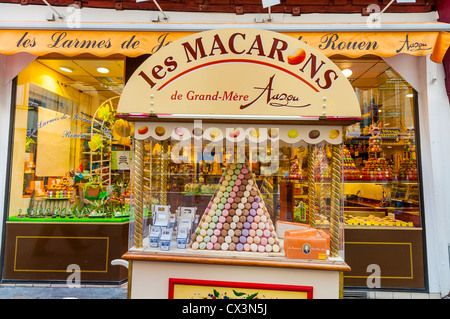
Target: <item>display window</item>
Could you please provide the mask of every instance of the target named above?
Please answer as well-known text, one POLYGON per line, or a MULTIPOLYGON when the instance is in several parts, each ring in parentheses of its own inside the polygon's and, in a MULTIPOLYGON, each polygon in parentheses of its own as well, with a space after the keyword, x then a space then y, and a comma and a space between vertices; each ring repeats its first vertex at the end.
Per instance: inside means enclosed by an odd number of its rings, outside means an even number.
POLYGON ((419 171, 420 167, 417 163, 418 157, 416 118, 415 96, 413 88, 391 67, 381 59, 375 57, 355 60, 338 59, 334 61, 340 68, 353 70, 353 74, 349 77, 360 102, 362 115, 362 119, 359 123, 346 127, 344 136, 343 161, 345 208, 345 223, 347 227, 358 226, 369 226, 410 227, 421 228, 419 171))
MULTIPOLYGON (((318 128, 313 126, 297 127, 284 126, 275 128, 247 126, 231 128, 226 124, 207 124, 197 121, 194 125, 190 123, 136 123, 137 135, 148 136, 144 141, 143 191, 144 197, 143 245, 145 251, 202 254, 212 250, 219 251, 225 256, 240 252, 251 257, 285 257, 282 247, 286 233, 294 230, 311 231, 316 222, 310 215, 309 194, 316 193, 318 201, 313 204, 321 214, 320 218, 330 220, 331 158, 327 157, 326 152, 331 152, 332 144, 327 141, 340 142, 342 137, 342 129, 335 127, 318 128), (311 161, 311 151, 313 155, 312 181, 307 179, 307 172, 303 173, 302 163, 311 161), (299 187, 290 180, 295 173, 295 180, 304 182, 299 187), (308 145, 305 139, 317 140, 316 144, 308 145), (170 232, 165 240, 163 232, 170 232), (315 191, 309 192, 309 187, 313 187, 315 191), (294 207, 294 198, 299 200, 294 207), (254 252, 263 253, 255 256, 254 252), (287 142, 297 140, 294 144, 287 142)), ((330 259, 330 224, 322 223, 319 233, 315 234, 318 245, 306 249, 301 258, 330 259), (309 256, 311 248, 315 251, 309 256)), ((291 258, 300 258, 298 252, 293 249, 285 249, 291 258)), ((342 211, 340 205, 337 212, 341 219, 342 211)), ((130 227, 136 227, 136 223, 132 223, 130 227)), ((130 248, 135 244, 130 240, 130 248)))
POLYGON ((10 198, 9 221, 27 222, 52 221, 62 222, 73 221, 81 222, 98 221, 123 221, 128 219, 130 207, 130 189, 129 185, 131 160, 130 152, 132 128, 130 123, 115 117, 117 105, 124 82, 124 59, 49 59, 41 58, 34 61, 18 75, 14 130, 14 141, 10 198))

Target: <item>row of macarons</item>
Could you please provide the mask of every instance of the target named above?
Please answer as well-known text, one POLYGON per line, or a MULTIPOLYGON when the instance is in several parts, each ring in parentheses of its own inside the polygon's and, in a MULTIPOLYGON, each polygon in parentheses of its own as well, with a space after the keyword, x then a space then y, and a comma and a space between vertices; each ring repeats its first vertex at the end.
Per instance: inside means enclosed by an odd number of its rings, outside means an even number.
POLYGON ((237 230, 230 229, 227 231, 223 229, 222 230, 216 229, 213 230, 209 229, 206 233, 192 234, 190 247, 195 250, 197 249, 218 250, 233 250, 242 251, 265 252, 280 252, 280 246, 275 234, 269 230, 253 229, 247 229, 237 230))
POLYGON ((276 244, 259 245, 254 243, 248 244, 250 243, 241 244, 243 243, 227 243, 225 242, 221 244, 218 242, 214 243, 210 242, 206 243, 202 242, 203 243, 192 242, 191 248, 195 250, 199 249, 202 250, 213 250, 234 251, 257 252, 264 253, 264 252, 268 253, 272 252, 277 253, 281 251, 280 245, 276 244))
MULTIPOLYGON (((255 128, 243 129, 239 128, 231 129, 226 129, 225 135, 222 130, 218 128, 209 128, 204 131, 200 128, 194 128, 192 131, 192 136, 197 137, 207 137, 212 139, 216 139, 225 137, 234 139, 238 138, 242 138, 246 136, 256 139, 263 137, 268 137, 274 139, 278 138, 280 135, 280 130, 277 128, 272 128, 259 130, 255 128)), ((191 132, 187 128, 181 127, 177 127, 173 129, 171 136, 172 135, 180 137, 190 137, 191 132)), ((154 132, 157 137, 162 137, 166 135, 167 130, 162 126, 158 126, 154 128, 154 132)), ((300 133, 297 129, 290 129, 285 135, 290 139, 297 139, 300 133)), ((319 138, 321 133, 318 129, 313 129, 308 132, 308 138, 312 140, 319 138)), ((150 129, 146 124, 138 128, 138 135, 148 135, 150 129)), ((328 134, 328 138, 332 139, 336 139, 340 134, 339 130, 333 129, 328 134)))

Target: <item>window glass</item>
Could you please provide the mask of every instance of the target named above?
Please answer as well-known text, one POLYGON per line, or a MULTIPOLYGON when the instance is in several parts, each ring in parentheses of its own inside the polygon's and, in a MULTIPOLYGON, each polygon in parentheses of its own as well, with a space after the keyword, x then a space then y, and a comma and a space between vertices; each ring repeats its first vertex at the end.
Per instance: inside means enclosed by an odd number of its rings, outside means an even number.
POLYGON ((19 74, 18 80, 15 123, 9 220, 20 221, 90 221, 99 219, 112 221, 121 220, 129 211, 129 188, 131 157, 131 140, 132 128, 130 124, 115 117, 115 111, 123 85, 124 61, 119 59, 114 60, 98 59, 37 59, 19 74), (107 68, 107 74, 97 71, 98 66, 107 68))
POLYGON ((349 78, 360 101, 362 116, 361 122, 347 127, 344 142, 345 146, 343 151, 344 167, 345 221, 348 226, 384 226, 407 227, 421 227, 419 197, 419 187, 417 158, 414 95, 412 87, 384 61, 377 58, 371 59, 336 59, 335 63, 343 69, 349 68, 353 71, 349 78))

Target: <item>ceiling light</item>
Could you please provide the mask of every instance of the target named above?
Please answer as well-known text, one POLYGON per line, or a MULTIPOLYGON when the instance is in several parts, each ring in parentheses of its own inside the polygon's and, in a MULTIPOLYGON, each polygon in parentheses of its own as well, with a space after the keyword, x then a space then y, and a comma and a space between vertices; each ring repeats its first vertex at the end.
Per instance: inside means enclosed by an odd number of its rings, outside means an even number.
POLYGON ((412 98, 414 97, 414 94, 410 93, 405 95, 407 96, 405 97, 412 98))
POLYGON ((352 75, 352 71, 349 69, 345 69, 341 71, 343 72, 341 73, 343 73, 345 77, 350 77, 352 75))
POLYGON ((109 73, 109 69, 103 67, 99 67, 98 69, 97 67, 97 71, 100 73, 109 73))
POLYGON ((73 71, 72 69, 67 67, 62 66, 60 67, 59 68, 59 69, 65 72, 72 73, 73 71))

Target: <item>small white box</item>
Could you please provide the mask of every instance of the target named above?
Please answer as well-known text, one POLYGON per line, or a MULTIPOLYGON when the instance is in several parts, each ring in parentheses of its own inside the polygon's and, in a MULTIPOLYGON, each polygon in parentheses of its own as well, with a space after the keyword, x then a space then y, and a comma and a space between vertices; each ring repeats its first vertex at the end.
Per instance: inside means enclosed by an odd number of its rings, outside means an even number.
POLYGON ((180 249, 185 249, 188 243, 187 242, 189 234, 189 229, 186 227, 180 227, 182 228, 178 228, 177 237, 177 248, 180 249))
POLYGON ((155 212, 155 217, 153 225, 162 228, 168 228, 170 224, 170 212, 164 211, 158 211, 160 212, 155 212))
POLYGON ((161 228, 157 226, 149 226, 149 247, 154 248, 158 248, 161 234, 161 228))
POLYGON ((169 228, 174 229, 176 219, 176 215, 174 214, 170 214, 169 227, 169 228))
POLYGON ((168 228, 164 229, 163 229, 161 234, 160 241, 160 247, 161 251, 166 251, 170 250, 170 247, 172 239, 172 229, 168 228))
POLYGON ((151 206, 152 210, 152 223, 155 224, 156 218, 159 213, 166 213, 170 214, 170 205, 153 205, 151 206))
POLYGON ((180 207, 177 211, 177 227, 183 227, 187 224, 189 224, 189 230, 192 229, 192 226, 195 220, 197 207, 180 207))

